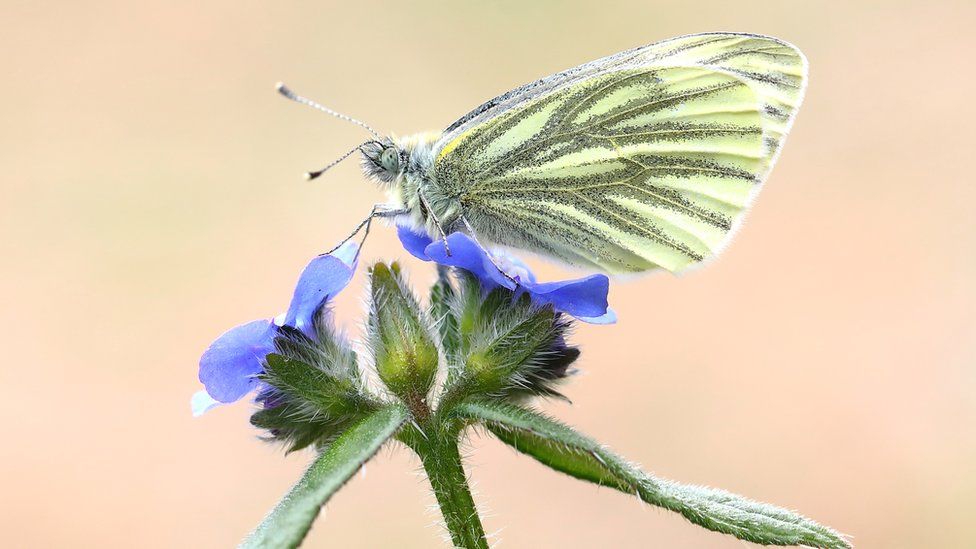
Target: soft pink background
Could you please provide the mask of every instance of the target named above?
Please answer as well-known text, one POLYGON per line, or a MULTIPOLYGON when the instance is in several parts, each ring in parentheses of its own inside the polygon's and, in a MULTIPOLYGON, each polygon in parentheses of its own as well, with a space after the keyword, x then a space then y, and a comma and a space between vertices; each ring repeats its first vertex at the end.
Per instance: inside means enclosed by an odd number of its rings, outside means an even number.
MULTIPOLYGON (((972 65, 974 8, 967 2, 481 2, 477 3, 23 2, 0 2, 0 313, 3 440, 0 444, 0 535, 9 547, 227 547, 247 533, 299 475, 310 455, 289 456, 256 440, 244 402, 192 420, 188 405, 200 352, 224 328, 281 311, 303 263, 347 233, 381 195, 349 161, 313 185, 299 178, 363 139, 359 129, 279 99, 271 88, 277 80, 386 130, 402 133, 439 128, 490 96, 537 77, 633 46, 689 32, 736 30, 773 34, 803 47, 812 65, 808 98, 777 168, 738 239, 717 263, 681 278, 657 275, 615 284, 610 297, 621 318, 617 327, 580 327, 584 373, 566 389, 576 404, 545 407, 663 477, 718 486, 798 510, 852 535, 861 547, 974 547, 976 376, 976 237, 972 65)), ((470 467, 487 526, 504 547, 742 547, 742 542, 698 529, 672 514, 558 475, 490 440, 473 438, 470 467)), ((308 547, 437 547, 444 536, 414 458, 386 451, 334 499, 310 536, 308 547)), ((355 334, 362 310, 362 277, 339 300, 338 315, 355 334)), ((366 259, 406 257, 389 229, 375 230, 366 259)), ((430 267, 405 259, 419 286, 430 279, 430 267)), ((562 272, 535 262, 546 277, 562 272)))

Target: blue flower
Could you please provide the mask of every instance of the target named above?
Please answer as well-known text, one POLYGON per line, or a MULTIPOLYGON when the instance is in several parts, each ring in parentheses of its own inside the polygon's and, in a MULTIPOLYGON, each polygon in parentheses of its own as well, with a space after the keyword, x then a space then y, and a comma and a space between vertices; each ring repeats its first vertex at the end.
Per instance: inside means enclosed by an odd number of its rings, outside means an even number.
POLYGON ((608 306, 609 279, 604 275, 598 274, 578 279, 544 283, 539 283, 526 265, 516 258, 496 252, 491 254, 466 234, 455 232, 446 238, 451 253, 448 257, 442 239, 434 241, 428 236, 403 225, 398 225, 398 235, 405 249, 419 259, 466 270, 479 279, 486 288, 503 287, 513 291, 528 293, 534 302, 541 304, 551 304, 556 309, 585 322, 597 324, 610 324, 616 322, 616 315, 608 306), (495 266, 496 262, 511 278, 507 277, 495 266))
POLYGON ((288 309, 285 313, 271 320, 255 320, 229 330, 215 340, 202 355, 199 366, 199 378, 206 388, 193 396, 191 403, 194 415, 199 415, 218 404, 234 402, 258 387, 257 375, 263 372, 263 359, 274 350, 274 339, 280 326, 288 326, 298 330, 315 340, 314 318, 326 303, 348 285, 356 268, 358 246, 351 241, 332 254, 317 257, 310 262, 301 273, 288 309))

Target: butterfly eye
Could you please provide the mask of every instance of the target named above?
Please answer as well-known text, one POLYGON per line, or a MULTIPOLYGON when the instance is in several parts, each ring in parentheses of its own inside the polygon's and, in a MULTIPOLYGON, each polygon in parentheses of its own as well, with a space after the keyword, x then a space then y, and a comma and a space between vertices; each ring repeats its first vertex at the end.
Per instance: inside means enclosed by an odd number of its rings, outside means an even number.
POLYGON ((395 172, 399 170, 399 155, 394 147, 387 147, 381 154, 379 160, 381 166, 386 170, 391 172, 395 172))

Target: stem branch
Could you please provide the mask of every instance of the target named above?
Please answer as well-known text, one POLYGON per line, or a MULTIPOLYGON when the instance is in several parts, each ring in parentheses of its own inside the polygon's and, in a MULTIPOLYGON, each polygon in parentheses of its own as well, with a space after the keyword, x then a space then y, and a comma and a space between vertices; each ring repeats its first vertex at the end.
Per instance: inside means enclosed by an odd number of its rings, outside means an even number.
POLYGON ((489 549, 482 523, 469 488, 458 447, 457 433, 428 433, 429 439, 413 445, 419 455, 431 484, 453 542, 456 547, 467 549, 489 549))

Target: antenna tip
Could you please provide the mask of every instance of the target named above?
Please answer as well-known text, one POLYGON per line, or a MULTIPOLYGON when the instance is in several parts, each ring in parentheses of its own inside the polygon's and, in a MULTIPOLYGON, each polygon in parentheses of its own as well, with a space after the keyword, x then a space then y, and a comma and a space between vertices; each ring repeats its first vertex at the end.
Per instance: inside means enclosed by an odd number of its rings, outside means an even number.
POLYGON ((286 96, 290 95, 290 91, 284 83, 279 81, 275 85, 275 90, 279 93, 286 96))
POLYGON ((305 172, 304 176, 305 180, 310 181, 320 176, 322 172, 320 171, 318 172, 305 172))

